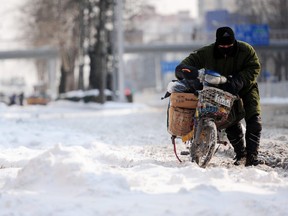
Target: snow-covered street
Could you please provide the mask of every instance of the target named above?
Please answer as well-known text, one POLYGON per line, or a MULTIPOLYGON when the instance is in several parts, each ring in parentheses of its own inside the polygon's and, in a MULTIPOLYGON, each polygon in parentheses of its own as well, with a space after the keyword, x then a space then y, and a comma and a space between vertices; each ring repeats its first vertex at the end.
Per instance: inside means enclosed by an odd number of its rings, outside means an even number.
MULTIPOLYGON (((87 104, 58 101, 45 106, 0 106, 0 131, 0 215, 37 216, 121 215, 203 215, 262 215, 288 215, 288 129, 281 125, 272 124, 270 119, 265 119, 260 154, 268 164, 255 167, 233 166, 233 150, 225 146, 218 151, 207 168, 202 169, 189 161, 187 156, 180 156, 185 161, 180 164, 174 155, 170 137, 166 130, 166 111, 164 106, 149 106, 142 104, 106 103, 105 105, 87 104)), ((287 121, 287 114, 280 115, 276 119, 287 121)), ((178 151, 186 147, 178 140, 178 151)))

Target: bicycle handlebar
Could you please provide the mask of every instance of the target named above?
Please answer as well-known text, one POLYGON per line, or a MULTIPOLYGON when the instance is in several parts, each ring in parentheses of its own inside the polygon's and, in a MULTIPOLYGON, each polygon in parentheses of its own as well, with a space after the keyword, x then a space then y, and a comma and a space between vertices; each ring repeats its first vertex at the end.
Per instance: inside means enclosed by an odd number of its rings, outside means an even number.
POLYGON ((223 84, 227 82, 227 78, 226 77, 221 75, 217 72, 210 70, 209 70, 202 69, 198 70, 198 79, 202 82, 206 82, 210 84, 216 85, 223 84))

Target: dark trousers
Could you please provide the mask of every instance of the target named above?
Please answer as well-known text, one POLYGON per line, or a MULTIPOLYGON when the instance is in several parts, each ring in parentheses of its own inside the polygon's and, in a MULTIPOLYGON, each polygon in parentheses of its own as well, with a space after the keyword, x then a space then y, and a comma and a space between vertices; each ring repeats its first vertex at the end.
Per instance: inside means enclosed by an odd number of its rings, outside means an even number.
MULTIPOLYGON (((247 155, 252 155, 257 156, 260 143, 260 140, 262 128, 262 124, 260 115, 254 115, 246 121, 246 134, 245 132, 246 149, 247 155)), ((240 121, 232 126, 226 129, 227 136, 230 142, 234 148, 235 153, 237 154, 241 154, 246 151, 245 150, 244 139, 244 133, 240 121)))

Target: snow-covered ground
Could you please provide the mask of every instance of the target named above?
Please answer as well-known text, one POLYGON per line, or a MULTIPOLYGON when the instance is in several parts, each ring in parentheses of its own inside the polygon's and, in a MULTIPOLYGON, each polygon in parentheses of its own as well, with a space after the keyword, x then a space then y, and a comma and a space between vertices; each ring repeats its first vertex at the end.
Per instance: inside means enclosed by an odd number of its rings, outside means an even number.
MULTIPOLYGON (((166 113, 165 106, 149 106, 142 104, 106 103, 105 105, 87 104, 58 101, 45 106, 0 106, 0 215, 35 216, 57 216, 134 215, 199 215, 204 216, 225 215, 282 216, 288 214, 288 128, 280 124, 264 124, 260 155, 268 164, 255 167, 232 166, 233 150, 228 147, 221 147, 205 170, 188 161, 188 156, 180 156, 184 162, 180 164, 175 158, 169 135, 166 130, 166 113)), ((279 121, 287 121, 287 113, 283 112, 278 114, 279 121)), ((178 141, 178 152, 186 146, 178 141)), ((161 101, 162 105, 168 101, 161 101)))

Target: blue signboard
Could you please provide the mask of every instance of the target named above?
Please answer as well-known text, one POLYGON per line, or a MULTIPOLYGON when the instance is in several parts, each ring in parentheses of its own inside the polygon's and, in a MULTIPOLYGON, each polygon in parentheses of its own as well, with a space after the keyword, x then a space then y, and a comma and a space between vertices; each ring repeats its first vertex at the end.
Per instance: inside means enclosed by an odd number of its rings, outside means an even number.
POLYGON ((178 61, 161 61, 161 71, 163 74, 168 73, 174 73, 175 71, 176 66, 181 62, 178 61))
POLYGON ((239 25, 235 25, 234 27, 236 39, 239 40, 244 41, 252 45, 269 45, 269 26, 266 24, 259 25, 253 24, 243 24, 239 25))

